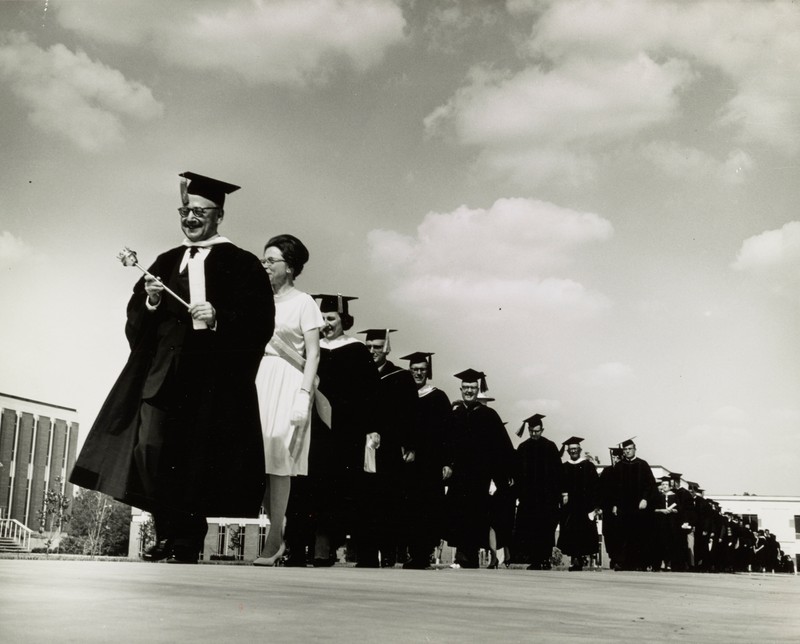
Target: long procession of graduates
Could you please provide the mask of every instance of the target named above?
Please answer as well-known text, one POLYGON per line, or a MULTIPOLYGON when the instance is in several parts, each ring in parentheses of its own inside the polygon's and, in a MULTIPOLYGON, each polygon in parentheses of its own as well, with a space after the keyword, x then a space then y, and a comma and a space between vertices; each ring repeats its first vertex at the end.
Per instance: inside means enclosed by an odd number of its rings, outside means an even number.
POLYGON ((569 558, 569 571, 599 565, 599 518, 610 566, 616 570, 777 571, 790 566, 770 531, 754 529, 701 495, 697 486, 679 487, 680 475, 657 482, 648 463, 637 457, 633 439, 610 449, 612 462, 598 475, 596 465, 582 454, 581 437, 569 437, 560 447, 544 436, 544 416, 536 413, 523 421, 516 450, 498 413, 488 405, 485 373, 469 368, 454 375, 461 381, 459 401, 432 385, 432 352, 420 351, 402 357, 407 370, 389 361, 391 329, 367 329, 363 342, 349 334, 356 320, 350 310, 351 296, 306 293, 294 286, 311 254, 299 238, 284 233, 267 240, 260 259, 219 233, 226 197, 240 187, 189 171, 180 175, 179 221, 184 240, 143 269, 134 251, 124 249, 119 260, 142 271, 128 304, 125 331, 131 353, 91 428, 69 479, 75 484, 104 493, 152 514, 156 540, 143 552, 143 559, 178 564, 197 564, 208 528, 206 517, 257 517, 264 510, 271 520, 255 566, 332 566, 342 545, 357 567, 429 568, 443 542, 455 548, 454 567, 478 568, 482 551, 492 553, 487 567, 518 563, 532 570, 551 569, 555 546, 569 558))

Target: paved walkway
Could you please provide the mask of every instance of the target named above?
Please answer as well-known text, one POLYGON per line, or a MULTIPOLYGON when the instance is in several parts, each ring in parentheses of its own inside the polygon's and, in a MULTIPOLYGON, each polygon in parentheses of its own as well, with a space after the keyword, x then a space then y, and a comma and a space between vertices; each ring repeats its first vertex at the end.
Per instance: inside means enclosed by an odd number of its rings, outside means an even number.
POLYGON ((112 642, 372 642, 655 642, 677 640, 688 642, 800 642, 800 577, 753 574, 721 575, 616 572, 530 572, 523 570, 375 570, 338 566, 326 569, 264 568, 236 565, 179 566, 128 561, 0 560, 0 641, 9 643, 112 642))

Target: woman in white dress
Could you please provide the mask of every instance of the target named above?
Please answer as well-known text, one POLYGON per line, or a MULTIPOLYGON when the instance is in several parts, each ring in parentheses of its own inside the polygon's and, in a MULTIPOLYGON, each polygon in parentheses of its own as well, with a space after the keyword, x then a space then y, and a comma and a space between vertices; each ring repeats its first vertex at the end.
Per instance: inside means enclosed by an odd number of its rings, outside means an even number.
POLYGON ((273 566, 284 555, 283 527, 291 485, 291 477, 308 474, 309 430, 316 375, 319 361, 319 331, 325 325, 315 301, 307 294, 294 287, 294 281, 300 274, 309 257, 308 249, 295 236, 283 234, 272 238, 266 244, 262 261, 271 282, 276 307, 275 330, 266 349, 256 378, 266 463, 267 485, 264 506, 271 523, 263 549, 254 565, 273 566))

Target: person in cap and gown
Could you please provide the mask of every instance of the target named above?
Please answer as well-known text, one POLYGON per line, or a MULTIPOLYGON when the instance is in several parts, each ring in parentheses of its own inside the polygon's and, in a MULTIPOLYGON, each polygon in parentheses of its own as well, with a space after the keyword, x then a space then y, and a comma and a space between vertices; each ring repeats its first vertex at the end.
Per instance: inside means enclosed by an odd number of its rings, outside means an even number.
POLYGON ((619 551, 619 524, 617 516, 612 511, 614 503, 614 492, 612 483, 614 479, 614 468, 622 458, 622 447, 610 447, 609 451, 611 464, 603 468, 599 476, 600 510, 601 509, 603 542, 609 559, 609 567, 613 568, 619 551))
POLYGON ((264 460, 255 378, 264 348, 273 331, 274 303, 268 279, 257 257, 218 235, 226 195, 239 187, 187 171, 182 174, 180 224, 185 237, 183 244, 158 256, 146 275, 135 284, 127 309, 126 335, 131 349, 130 357, 95 420, 71 474, 70 480, 153 514, 157 542, 144 552, 144 559, 195 564, 204 542, 208 516, 257 517, 265 487, 264 460), (189 306, 180 303, 172 294, 180 296, 189 306))
POLYGON ((452 459, 448 441, 450 436, 451 408, 450 402, 445 392, 429 383, 432 373, 432 352, 415 352, 400 358, 409 361, 409 369, 417 389, 418 399, 418 430, 415 442, 414 459, 404 463, 402 523, 405 527, 404 542, 408 544, 409 557, 402 567, 406 569, 423 569, 429 567, 432 553, 441 540, 443 519, 445 485, 452 472, 452 459))
POLYGON ((262 262, 270 279, 276 307, 275 330, 268 344, 256 378, 266 461, 267 487, 264 504, 270 525, 261 554, 253 563, 259 566, 274 566, 284 553, 283 529, 292 478, 308 475, 308 455, 310 440, 311 408, 319 359, 319 331, 324 325, 319 308, 311 296, 293 286, 309 258, 309 251, 299 239, 284 233, 272 238, 266 243, 262 262))
POLYGON ((362 477, 360 510, 361 530, 356 542, 358 567, 394 566, 399 559, 405 563, 407 544, 398 544, 403 476, 405 466, 415 460, 419 399, 416 385, 410 372, 387 359, 391 350, 389 336, 395 329, 370 329, 359 332, 366 334, 365 343, 372 356, 379 378, 377 405, 377 422, 369 438, 369 443, 374 446, 375 468, 366 467, 362 477))
POLYGON ((599 504, 599 479, 595 465, 582 454, 581 442, 585 439, 578 437, 572 437, 563 443, 570 458, 562 464, 563 472, 563 490, 559 535, 557 545, 561 552, 571 557, 570 571, 580 571, 586 563, 586 557, 595 555, 598 550, 598 534, 595 518, 599 504))
POLYGON ((623 457, 613 469, 612 490, 612 512, 619 520, 621 546, 615 561, 615 570, 644 570, 649 563, 652 528, 653 511, 658 494, 658 489, 651 468, 647 462, 636 456, 636 446, 632 438, 622 442, 623 457))
POLYGON ((671 486, 671 476, 665 476, 660 479, 658 487, 659 493, 654 504, 654 515, 652 541, 651 564, 653 572, 663 569, 668 570, 673 570, 673 563, 679 559, 679 541, 681 536, 679 512, 679 500, 671 486))
MULTIPOLYGON (((490 560, 486 568, 497 569, 501 562, 497 552, 503 554, 502 562, 507 567, 511 564, 510 548, 512 540, 516 510, 516 496, 513 486, 502 482, 499 485, 493 480, 489 490, 489 544, 490 560)), ((486 405, 496 400, 484 392, 479 392, 477 399, 481 404, 486 405)))
POLYGON ((513 485, 513 447, 504 425, 496 411, 478 401, 479 390, 486 391, 485 374, 472 368, 454 375, 461 380, 461 400, 453 403, 451 420, 452 474, 448 481, 446 496, 446 508, 447 522, 444 535, 449 545, 457 548, 455 565, 465 568, 477 568, 479 564, 479 549, 487 547, 490 524, 489 511, 489 491, 492 480, 497 485, 513 485))
POLYGON ((693 541, 693 531, 696 520, 694 508, 694 498, 688 488, 682 487, 681 482, 682 474, 673 471, 670 475, 670 488, 677 498, 678 519, 679 531, 675 550, 671 565, 672 571, 684 572, 689 570, 692 562, 692 554, 691 545, 693 541))
POLYGON ((359 528, 356 506, 359 486, 364 473, 365 441, 376 425, 376 404, 378 392, 378 379, 370 353, 362 342, 346 333, 355 323, 348 303, 358 298, 336 294, 316 294, 324 324, 321 333, 316 405, 312 408, 311 434, 308 461, 308 477, 298 477, 293 481, 287 513, 286 540, 289 553, 285 561, 286 566, 304 567, 310 563, 317 567, 331 567, 336 561, 336 551, 348 535, 356 535, 359 528))
POLYGON ((518 432, 519 437, 527 430, 530 437, 517 446, 516 457, 516 488, 519 501, 515 530, 515 545, 529 558, 528 570, 550 569, 560 506, 564 489, 561 457, 555 443, 543 437, 543 415, 535 414, 524 421, 518 432))

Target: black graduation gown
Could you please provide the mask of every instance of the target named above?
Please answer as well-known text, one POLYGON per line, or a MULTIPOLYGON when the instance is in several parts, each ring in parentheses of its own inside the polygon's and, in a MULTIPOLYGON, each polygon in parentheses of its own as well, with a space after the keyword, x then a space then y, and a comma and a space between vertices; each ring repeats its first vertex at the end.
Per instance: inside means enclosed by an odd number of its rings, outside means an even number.
MULTIPOLYGON (((356 537, 359 561, 363 565, 374 565, 377 560, 377 551, 381 551, 381 563, 385 566, 394 565, 399 557, 404 561, 405 552, 398 553, 398 539, 401 523, 403 478, 404 470, 403 450, 413 449, 418 415, 418 400, 417 389, 410 372, 395 365, 387 360, 378 372, 377 422, 370 430, 380 433, 380 445, 376 451, 376 471, 372 473, 363 472, 358 483, 358 519, 359 529, 356 537)), ((407 544, 401 544, 404 551, 407 544)))
POLYGON ((580 556, 594 554, 598 549, 598 535, 595 521, 589 518, 589 514, 599 506, 599 479, 595 466, 587 460, 582 460, 577 463, 570 461, 562 463, 564 492, 568 493, 568 502, 562 506, 558 544, 558 548, 565 554, 572 556, 580 556))
POLYGON ((613 469, 615 465, 609 465, 604 468, 599 476, 600 504, 602 512, 602 531, 605 548, 609 558, 610 565, 614 564, 619 549, 620 539, 619 518, 613 514, 614 498, 613 482, 614 474, 613 469))
POLYGON ((378 394, 378 424, 372 429, 381 435, 380 447, 376 451, 376 469, 379 476, 392 479, 392 483, 396 485, 404 463, 402 450, 414 450, 417 431, 419 398, 416 385, 411 374, 408 370, 399 367, 387 360, 378 374, 379 379, 378 394))
POLYGON ((445 484, 441 478, 444 466, 453 464, 448 442, 450 434, 451 404, 445 392, 434 387, 427 387, 418 391, 418 431, 414 443, 415 460, 404 464, 404 478, 403 520, 407 527, 405 537, 412 559, 426 558, 442 538, 445 484))
MULTIPOLYGON (((229 243, 213 246, 205 259, 206 299, 216 308, 217 330, 194 330, 187 310, 165 292, 156 311, 146 309, 143 277, 136 283, 127 310, 126 334, 131 348, 129 359, 91 428, 70 478, 71 482, 148 511, 175 510, 205 516, 257 517, 265 485, 264 462, 255 375, 274 326, 274 303, 268 278, 256 256, 229 243)), ((177 247, 159 256, 149 270, 188 301, 188 280, 177 273, 186 247, 177 247)))
POLYGON ((656 483, 649 464, 636 456, 633 460, 622 459, 613 467, 612 494, 613 503, 617 510, 620 531, 620 549, 618 558, 621 566, 627 568, 642 568, 649 564, 653 511, 659 495, 656 483), (639 509, 639 505, 642 500, 647 501, 647 507, 643 510, 639 509))
POLYGON ((489 487, 492 480, 501 484, 507 482, 512 473, 513 447, 504 425, 496 411, 480 403, 468 408, 461 400, 453 404, 452 415, 452 435, 453 473, 448 483, 446 498, 447 525, 445 535, 449 545, 453 545, 466 552, 477 561, 477 550, 482 547, 488 547, 489 521, 489 487))
POLYGON ((515 486, 519 500, 517 511, 515 530, 515 542, 523 552, 528 554, 532 563, 536 564, 550 560, 555 542, 555 531, 558 520, 563 484, 562 464, 558 449, 554 443, 545 437, 541 437, 535 440, 529 438, 518 445, 516 453, 516 467, 515 486))
POLYGON ((334 549, 341 544, 347 534, 353 532, 355 520, 355 482, 363 473, 366 435, 375 430, 375 409, 378 379, 371 355, 364 344, 357 340, 331 348, 321 347, 317 374, 319 378, 318 391, 324 394, 331 406, 331 427, 327 427, 313 407, 312 416, 308 476, 294 477, 287 512, 286 541, 291 544, 294 554, 313 543, 315 531, 327 535, 334 549))
POLYGON ((660 568, 663 562, 668 568, 679 564, 681 555, 680 544, 681 531, 680 526, 679 497, 671 490, 664 494, 660 492, 654 505, 654 518, 653 525, 654 531, 652 537, 653 548, 652 557, 652 566, 656 569, 660 568), (663 510, 673 507, 677 511, 673 513, 657 512, 663 510))

